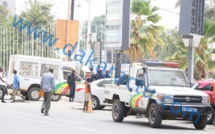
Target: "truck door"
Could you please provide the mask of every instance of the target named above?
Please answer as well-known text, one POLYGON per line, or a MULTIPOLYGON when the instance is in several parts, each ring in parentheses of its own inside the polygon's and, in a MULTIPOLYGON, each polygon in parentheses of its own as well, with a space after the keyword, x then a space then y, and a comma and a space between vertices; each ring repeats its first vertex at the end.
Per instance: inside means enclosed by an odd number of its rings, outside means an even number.
POLYGON ((61 94, 64 95, 69 95, 69 90, 70 88, 67 82, 68 76, 72 73, 68 71, 62 71, 63 77, 61 81, 58 85, 58 92, 59 90, 61 94))
POLYGON ((137 87, 136 92, 138 93, 142 93, 144 90, 145 81, 144 77, 145 79, 143 69, 141 69, 137 71, 136 78, 136 85, 137 87))
POLYGON ((141 109, 145 109, 147 105, 146 104, 145 102, 147 102, 147 98, 144 96, 145 86, 146 82, 145 84, 146 79, 145 75, 146 75, 143 70, 144 69, 141 69, 137 71, 136 78, 136 86, 137 86, 136 90, 136 94, 132 96, 131 100, 132 104, 132 107, 140 108, 141 109))
POLYGON ((40 84, 40 80, 42 80, 37 76, 39 75, 38 72, 38 68, 39 64, 35 62, 36 63, 32 62, 20 61, 20 64, 18 72, 20 76, 20 87, 22 90, 27 91, 31 84, 40 84))

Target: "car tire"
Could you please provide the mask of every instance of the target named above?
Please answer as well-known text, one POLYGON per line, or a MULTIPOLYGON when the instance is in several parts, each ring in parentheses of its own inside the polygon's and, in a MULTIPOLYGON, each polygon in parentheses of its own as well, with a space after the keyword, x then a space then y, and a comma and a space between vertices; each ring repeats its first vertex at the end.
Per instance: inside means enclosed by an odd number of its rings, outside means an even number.
POLYGON ((91 99, 92 104, 92 108, 93 110, 97 110, 100 104, 99 99, 95 96, 94 95, 91 99))
POLYGON ((208 124, 212 124, 214 122, 215 116, 215 112, 213 108, 212 109, 211 113, 207 116, 207 122, 208 124))
POLYGON ((195 123, 195 121, 197 117, 193 118, 193 124, 195 128, 199 130, 203 130, 207 124, 207 117, 209 116, 205 115, 201 115, 197 123, 195 123))
POLYGON ((159 128, 161 126, 162 120, 162 114, 159 112, 156 104, 152 103, 149 108, 148 114, 148 118, 150 126, 153 128, 159 128))
POLYGON ((40 99, 39 90, 41 90, 37 87, 31 87, 28 93, 28 98, 32 101, 38 101, 40 99))
POLYGON ((57 102, 61 99, 61 95, 52 95, 51 97, 51 101, 53 101, 57 102))
POLYGON ((126 111, 125 104, 123 102, 119 102, 121 101, 117 99, 117 100, 114 101, 112 108, 112 117, 115 122, 122 122, 125 116, 126 111))

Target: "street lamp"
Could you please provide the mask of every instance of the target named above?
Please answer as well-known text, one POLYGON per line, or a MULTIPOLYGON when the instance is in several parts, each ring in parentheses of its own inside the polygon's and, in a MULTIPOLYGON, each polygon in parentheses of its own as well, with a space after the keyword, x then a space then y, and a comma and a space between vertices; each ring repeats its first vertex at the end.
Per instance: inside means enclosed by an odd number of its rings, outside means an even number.
MULTIPOLYGON (((82 1, 87 1, 88 3, 88 26, 87 30, 88 28, 87 33, 88 31, 87 38, 87 49, 86 52, 88 56, 90 53, 91 38, 91 20, 90 22, 91 14, 91 1, 89 0, 84 0, 82 1)), ((79 0, 79 2, 77 6, 80 7, 81 7, 80 1, 82 0, 79 0)))

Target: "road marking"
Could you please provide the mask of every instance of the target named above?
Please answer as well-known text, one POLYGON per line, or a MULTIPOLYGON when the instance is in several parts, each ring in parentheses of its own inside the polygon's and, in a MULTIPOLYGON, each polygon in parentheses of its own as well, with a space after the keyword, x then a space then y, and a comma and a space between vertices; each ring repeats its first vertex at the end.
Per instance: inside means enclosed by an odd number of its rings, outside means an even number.
MULTIPOLYGON (((43 119, 45 119, 37 116, 36 118, 35 114, 24 113, 18 112, 14 112, 5 110, 1 110, 1 112, 11 113, 14 114, 19 115, 23 115, 32 116, 29 118, 43 119)), ((47 120, 52 121, 57 121, 65 123, 66 122, 64 121, 68 121, 66 123, 75 124, 80 124, 81 125, 86 124, 88 123, 76 122, 72 121, 68 120, 70 121, 60 119, 58 118, 50 119, 52 118, 50 118, 47 120)))
POLYGON ((33 119, 23 117, 19 117, 6 114, 4 114, 0 113, 0 116, 7 116, 13 118, 21 119, 26 120, 37 122, 43 123, 50 124, 58 126, 66 127, 71 128, 71 127, 74 128, 83 130, 92 132, 96 133, 105 134, 111 134, 113 133, 104 132, 91 129, 89 129, 81 127, 75 127, 70 125, 64 124, 66 125, 54 123, 52 122, 44 121, 33 119))
POLYGON ((78 129, 94 132, 96 133, 107 134, 111 134, 113 133, 103 132, 91 129, 89 129, 81 127, 74 127, 78 129))

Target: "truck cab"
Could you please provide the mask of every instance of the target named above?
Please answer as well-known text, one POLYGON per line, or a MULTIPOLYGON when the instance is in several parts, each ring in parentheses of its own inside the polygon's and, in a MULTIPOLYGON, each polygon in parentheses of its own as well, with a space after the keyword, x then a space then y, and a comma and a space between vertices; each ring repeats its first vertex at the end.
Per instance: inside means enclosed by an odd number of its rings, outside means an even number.
POLYGON ((194 125, 196 129, 204 129, 207 123, 207 116, 210 112, 211 108, 208 95, 190 88, 190 85, 185 74, 182 70, 178 68, 180 64, 173 62, 151 61, 145 61, 142 65, 142 63, 131 66, 130 77, 127 81, 125 85, 105 85, 105 97, 107 103, 113 103, 112 112, 112 117, 115 122, 122 122, 125 117, 130 115, 143 114, 148 118, 150 126, 154 128, 157 128, 161 126, 162 120, 175 119, 192 120, 194 125))

